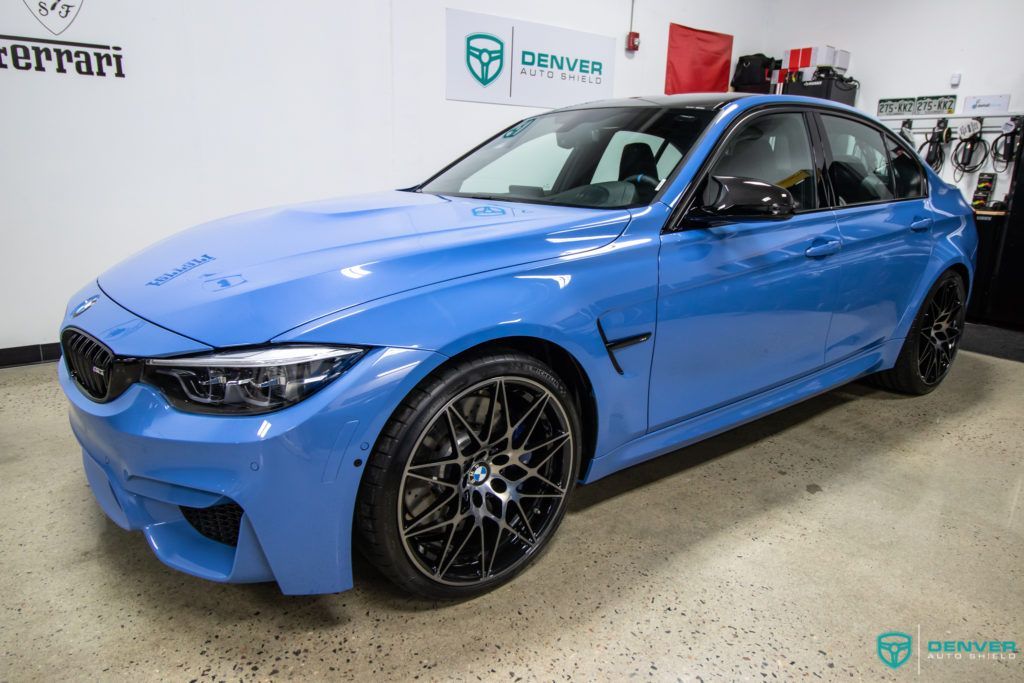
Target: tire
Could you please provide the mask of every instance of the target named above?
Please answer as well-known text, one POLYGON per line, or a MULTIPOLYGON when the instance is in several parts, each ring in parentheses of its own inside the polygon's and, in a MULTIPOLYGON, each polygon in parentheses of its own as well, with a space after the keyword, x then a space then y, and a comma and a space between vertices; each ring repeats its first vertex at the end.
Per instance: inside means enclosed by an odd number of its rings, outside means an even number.
POLYGON ((532 356, 510 351, 489 353, 456 361, 433 372, 403 400, 386 424, 369 459, 360 485, 356 515, 357 543, 366 558, 402 589, 429 599, 466 599, 486 592, 511 580, 541 554, 562 520, 578 475, 581 449, 578 410, 564 382, 546 365, 532 356))
POLYGON ((938 387, 948 374, 958 350, 964 327, 966 307, 966 289, 962 277, 954 271, 948 270, 942 274, 929 291, 909 331, 893 368, 868 377, 872 384, 891 391, 912 395, 925 395, 938 387))

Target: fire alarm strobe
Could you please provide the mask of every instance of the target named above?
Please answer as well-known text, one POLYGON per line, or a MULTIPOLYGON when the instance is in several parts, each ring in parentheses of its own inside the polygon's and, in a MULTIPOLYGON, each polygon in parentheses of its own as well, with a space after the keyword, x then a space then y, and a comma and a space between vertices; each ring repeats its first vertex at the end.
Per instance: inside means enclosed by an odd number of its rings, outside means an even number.
POLYGON ((640 43, 639 33, 635 31, 632 31, 627 34, 626 46, 626 50, 632 52, 638 51, 640 43))

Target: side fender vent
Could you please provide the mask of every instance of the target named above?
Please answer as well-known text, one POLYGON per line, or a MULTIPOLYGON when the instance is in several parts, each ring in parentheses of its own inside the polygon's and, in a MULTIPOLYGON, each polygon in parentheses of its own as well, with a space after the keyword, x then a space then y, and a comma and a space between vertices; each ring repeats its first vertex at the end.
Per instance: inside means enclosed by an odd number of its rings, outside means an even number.
POLYGON ((612 365, 618 374, 623 375, 624 372, 617 359, 615 353, 619 350, 634 345, 645 342, 650 339, 652 335, 650 332, 646 332, 614 340, 609 341, 599 318, 597 321, 597 328, 605 347, 612 365))

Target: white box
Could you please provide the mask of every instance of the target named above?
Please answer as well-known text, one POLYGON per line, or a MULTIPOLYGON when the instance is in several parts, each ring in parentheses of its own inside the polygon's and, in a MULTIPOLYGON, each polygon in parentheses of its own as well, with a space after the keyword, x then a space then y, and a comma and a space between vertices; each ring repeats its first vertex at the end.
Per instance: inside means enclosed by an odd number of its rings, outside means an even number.
POLYGON ((850 59, 850 52, 846 50, 836 50, 835 61, 833 66, 837 72, 844 73, 849 69, 850 59))
POLYGON ((849 68, 850 52, 826 45, 822 46, 792 49, 784 51, 782 67, 791 71, 811 67, 831 67, 841 74, 849 68))
POLYGON ((814 48, 812 51, 812 61, 811 66, 834 66, 836 55, 836 47, 828 46, 814 48))

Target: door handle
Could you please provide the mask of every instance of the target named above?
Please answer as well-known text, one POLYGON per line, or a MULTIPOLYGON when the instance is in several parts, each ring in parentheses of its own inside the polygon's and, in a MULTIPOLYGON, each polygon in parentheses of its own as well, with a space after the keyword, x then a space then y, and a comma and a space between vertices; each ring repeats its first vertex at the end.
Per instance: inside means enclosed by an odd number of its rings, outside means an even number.
POLYGON ((841 248, 841 241, 837 239, 830 239, 826 241, 814 244, 805 250, 805 256, 812 258, 819 258, 834 254, 839 252, 841 248))
POLYGON ((917 218, 911 222, 910 226, 911 230, 918 232, 928 230, 933 224, 933 218, 917 218))

